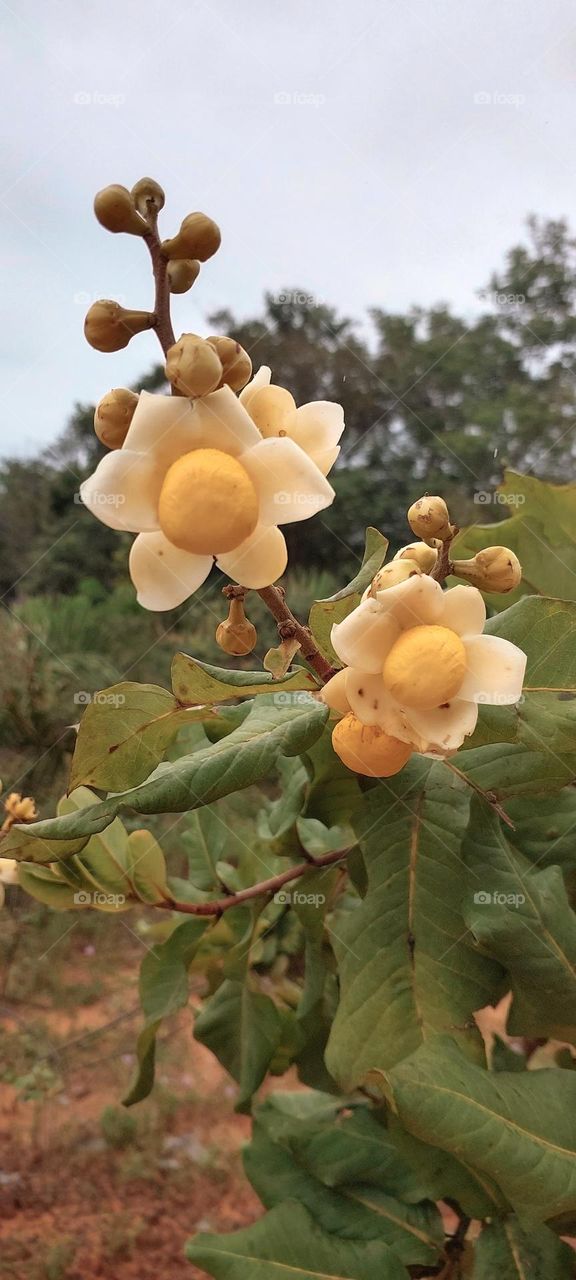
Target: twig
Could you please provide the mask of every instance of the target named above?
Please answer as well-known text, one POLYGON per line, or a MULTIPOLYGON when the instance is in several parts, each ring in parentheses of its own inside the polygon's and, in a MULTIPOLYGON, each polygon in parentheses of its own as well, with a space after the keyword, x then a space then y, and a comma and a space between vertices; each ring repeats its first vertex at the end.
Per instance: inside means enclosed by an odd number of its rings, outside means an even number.
POLYGON ((485 791, 480 785, 476 783, 467 775, 453 764, 447 758, 443 761, 449 769, 469 786, 491 806, 501 819, 510 829, 515 830, 515 825, 514 823, 499 803, 493 793, 485 791))
POLYGON ((275 619, 281 639, 295 638, 299 642, 301 653, 304 658, 325 683, 334 673, 334 669, 319 651, 308 628, 299 622, 292 613, 286 602, 284 592, 282 588, 272 585, 258 590, 259 595, 275 619))
POLYGON ((278 875, 222 898, 202 903, 181 902, 170 898, 151 904, 158 908, 201 916, 221 916, 225 911, 257 897, 272 895, 289 882, 302 876, 313 868, 322 869, 343 860, 351 850, 339 850, 320 856, 313 862, 307 861, 292 867, 278 875))
POLYGON ((154 307, 155 331, 165 356, 168 350, 175 342, 175 337, 171 322, 170 307, 170 293, 167 272, 167 262, 161 251, 161 245, 157 228, 157 212, 151 208, 146 219, 149 229, 143 237, 151 256, 155 287, 155 302, 154 307))
POLYGON ((432 579, 442 584, 452 571, 452 567, 450 559, 450 550, 453 542, 460 530, 455 526, 452 526, 450 536, 443 541, 441 549, 438 554, 436 563, 430 575, 432 579))

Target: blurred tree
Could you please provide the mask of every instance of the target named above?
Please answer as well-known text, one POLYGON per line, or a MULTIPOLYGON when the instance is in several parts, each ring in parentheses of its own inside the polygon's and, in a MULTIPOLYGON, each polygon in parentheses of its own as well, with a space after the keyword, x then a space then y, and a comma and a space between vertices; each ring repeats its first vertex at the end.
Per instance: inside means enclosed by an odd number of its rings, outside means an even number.
MULTIPOLYGON (((379 525, 397 545, 408 538, 404 510, 423 491, 443 490, 457 521, 470 521, 477 512, 473 494, 493 488, 506 464, 558 481, 573 469, 575 400, 573 366, 576 354, 576 243, 565 222, 529 218, 527 243, 512 248, 482 294, 483 312, 466 323, 445 305, 412 309, 404 315, 373 309, 370 328, 362 328, 301 288, 265 295, 262 315, 241 321, 228 310, 212 314, 209 325, 217 332, 234 335, 251 354, 255 368, 268 363, 275 381, 291 390, 298 404, 317 399, 337 400, 344 405, 347 425, 341 456, 331 476, 339 501, 311 522, 285 530, 294 562, 353 571, 362 549, 362 531, 367 519, 379 525)), ((94 468, 104 451, 92 429, 93 406, 77 404, 63 433, 52 448, 32 462, 7 460, 0 471, 0 595, 75 591, 80 580, 89 576, 109 588, 125 576, 130 536, 120 537, 93 519, 75 499, 82 479, 94 468)), ((159 364, 134 389, 160 390, 166 382, 159 364)), ((482 518, 500 515, 497 506, 482 509, 482 518)))

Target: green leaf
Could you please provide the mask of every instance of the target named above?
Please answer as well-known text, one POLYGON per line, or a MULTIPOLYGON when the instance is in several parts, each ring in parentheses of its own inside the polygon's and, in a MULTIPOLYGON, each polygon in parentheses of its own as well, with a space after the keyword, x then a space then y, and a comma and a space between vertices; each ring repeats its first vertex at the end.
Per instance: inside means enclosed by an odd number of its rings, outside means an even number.
POLYGON ((459 751, 451 760, 474 784, 503 802, 510 798, 530 796, 559 791, 573 781, 576 773, 576 762, 573 754, 561 756, 542 745, 540 749, 500 742, 492 745, 459 751))
POLYGON ((574 1273, 574 1254, 569 1246, 557 1238, 551 1230, 544 1226, 526 1232, 512 1216, 500 1221, 495 1221, 485 1224, 476 1245, 472 1280, 531 1280, 572 1280, 574 1273))
POLYGON ((576 878, 576 842, 574 838, 574 830, 576 826, 576 789, 571 786, 552 796, 540 796, 536 799, 525 797, 507 802, 507 811, 514 824, 514 829, 510 830, 508 838, 529 861, 542 867, 560 865, 570 887, 574 889, 576 878))
POLYGON ((311 776, 305 811, 306 816, 323 822, 326 826, 341 825, 349 822, 351 817, 361 801, 361 792, 358 779, 342 762, 333 750, 331 738, 333 726, 328 723, 322 733, 306 753, 306 760, 311 776))
POLYGON ((483 1173, 462 1162, 453 1155, 428 1142, 421 1141, 405 1129, 396 1116, 390 1114, 388 1124, 389 1138, 398 1154, 413 1170, 423 1188, 422 1194, 435 1201, 450 1199, 457 1201, 466 1215, 475 1218, 481 1218, 510 1209, 506 1201, 492 1180, 483 1173))
POLYGON ((503 833, 498 817, 484 802, 474 799, 471 809, 470 830, 462 851, 474 873, 464 907, 465 919, 479 945, 506 968, 514 998, 507 1028, 512 1035, 545 1036, 576 1044, 576 917, 568 900, 560 868, 552 866, 539 871, 511 847, 503 833))
POLYGON ((316 818, 299 817, 296 822, 297 832, 302 845, 308 854, 315 858, 319 857, 331 851, 345 850, 356 844, 356 837, 351 827, 345 824, 328 827, 316 818))
POLYGON ((416 758, 403 772, 365 795, 363 807, 354 824, 364 856, 369 881, 367 895, 332 941, 340 967, 341 999, 327 1051, 327 1066, 347 1091, 364 1080, 372 1068, 386 1068, 405 1057, 434 1035, 454 1031, 472 1054, 482 1053, 481 1041, 472 1018, 473 1011, 495 1000, 500 991, 501 969, 468 946, 460 904, 462 872, 461 844, 468 820, 468 796, 463 785, 449 775, 443 765, 416 758))
POLYGON ((564 1219, 576 1211, 576 1074, 556 1068, 516 1073, 492 1073, 470 1062, 453 1041, 446 1039, 423 1046, 409 1058, 405 1059, 383 1077, 385 1093, 405 1128, 422 1141, 438 1146, 493 1180, 522 1219, 538 1221, 564 1219))
POLYGON ((137 830, 130 833, 127 840, 129 862, 128 871, 135 895, 143 902, 153 903, 161 901, 169 896, 166 880, 166 865, 163 851, 151 832, 144 830, 137 830))
POLYGON ((82 848, 89 837, 106 829, 118 814, 126 810, 146 814, 190 811, 260 781, 269 774, 280 754, 295 755, 306 749, 322 730, 329 708, 304 693, 290 695, 290 702, 277 706, 274 700, 259 699, 241 725, 220 741, 204 749, 160 766, 146 783, 73 813, 26 826, 14 827, 4 842, 3 854, 31 861, 45 862, 68 856, 82 848))
POLYGON ((280 757, 277 764, 280 781, 280 795, 278 799, 267 804, 267 808, 261 810, 259 816, 259 825, 263 837, 269 839, 278 839, 289 833, 304 805, 309 783, 307 771, 299 757, 280 757))
POLYGON ((271 691, 291 693, 302 691, 314 692, 320 687, 315 675, 305 668, 298 667, 279 680, 264 670, 252 672, 242 670, 222 668, 203 663, 183 653, 177 653, 173 659, 171 673, 173 692, 178 701, 185 704, 209 704, 240 697, 250 697, 271 691))
POLYGON ((576 607, 576 603, 533 597, 527 597, 487 623, 487 633, 503 637, 523 649, 528 658, 523 697, 518 706, 482 707, 476 732, 466 743, 458 759, 465 771, 490 757, 477 756, 477 748, 485 744, 510 743, 528 750, 534 757, 511 755, 511 763, 516 764, 521 760, 526 767, 524 788, 541 789, 552 789, 565 784, 576 772, 576 607))
POLYGON ((215 714, 210 708, 187 708, 182 706, 170 692, 154 685, 123 682, 100 692, 86 709, 81 720, 71 768, 70 788, 74 789, 82 784, 108 790, 119 790, 136 785, 146 778, 163 758, 166 747, 184 724, 215 714))
POLYGON ((283 1036, 285 1017, 270 996, 253 989, 249 978, 245 981, 225 980, 195 1019, 195 1039, 211 1050, 240 1087, 236 1110, 249 1110, 251 1098, 262 1082, 283 1036))
POLYGON ((227 822, 220 816, 216 805, 206 805, 191 811, 182 832, 181 841, 187 856, 190 880, 199 890, 210 891, 218 884, 217 864, 224 851, 229 833, 227 822))
POLYGON ((409 1203, 416 1203, 428 1197, 418 1174, 399 1153, 397 1145, 375 1113, 367 1105, 347 1104, 347 1100, 319 1092, 307 1094, 281 1092, 272 1096, 256 1109, 254 1120, 254 1134, 264 1134, 273 1142, 293 1151, 299 1162, 327 1187, 338 1187, 344 1184, 364 1183, 376 1187, 409 1203))
POLYGON ((338 668, 342 665, 331 645, 330 634, 333 625, 343 620, 359 602, 362 594, 384 562, 388 547, 388 540, 376 529, 370 526, 366 531, 365 549, 362 565, 358 573, 348 585, 331 597, 316 602, 312 605, 308 623, 318 648, 325 658, 338 668))
MULTIPOLYGON (((502 496, 502 510, 512 513, 507 519, 487 525, 476 525, 460 533, 453 546, 452 554, 455 559, 471 558, 478 551, 492 545, 505 545, 514 551, 520 559, 523 571, 522 583, 515 594, 519 597, 527 592, 550 594, 565 600, 574 599, 576 580, 576 484, 555 485, 508 470, 498 491, 502 496)), ((507 607, 511 597, 487 593, 485 597, 492 609, 499 610, 507 607)))
POLYGON ((217 1280, 407 1280, 406 1270, 393 1252, 381 1241, 346 1241, 322 1231, 302 1206, 291 1202, 286 1202, 246 1229, 223 1236, 201 1234, 187 1245, 186 1252, 188 1259, 217 1280))
MULTIPOLYGON (((323 1229, 343 1238, 362 1240, 378 1239, 385 1242, 406 1265, 437 1263, 444 1236, 440 1214, 431 1202, 410 1205, 372 1185, 350 1180, 334 1189, 326 1185, 308 1169, 300 1151, 296 1153, 286 1146, 274 1142, 261 1132, 257 1132, 252 1143, 244 1152, 244 1164, 247 1175, 266 1208, 271 1209, 289 1200, 297 1201, 305 1206, 323 1229)), ((338 1141, 339 1134, 336 1129, 333 1140, 338 1141)))
POLYGON ((145 1019, 145 1026, 139 1037, 137 1046, 138 1062, 137 1072, 124 1100, 124 1105, 129 1106, 149 1096, 154 1080, 156 1037, 163 1019, 186 1005, 188 998, 188 968, 211 921, 197 917, 179 925, 165 943, 154 948, 144 959, 140 973, 140 997, 145 1019))
POLYGON ((24 862, 20 864, 18 872, 19 883, 22 889, 34 899, 53 909, 60 910, 77 909, 83 905, 75 902, 75 896, 78 890, 57 877, 49 867, 38 866, 24 862))

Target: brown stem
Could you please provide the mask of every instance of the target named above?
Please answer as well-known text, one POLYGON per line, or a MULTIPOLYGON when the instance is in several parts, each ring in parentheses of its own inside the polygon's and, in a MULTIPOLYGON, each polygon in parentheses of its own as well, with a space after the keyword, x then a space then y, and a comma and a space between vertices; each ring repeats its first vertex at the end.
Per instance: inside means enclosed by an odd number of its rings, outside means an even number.
POLYGON ((191 903, 168 899, 152 904, 160 908, 200 916, 219 916, 233 907, 260 896, 274 894, 287 883, 302 876, 313 867, 321 869, 344 859, 350 850, 339 850, 323 855, 314 860, 299 864, 278 875, 222 898, 202 903, 191 903))
POLYGON ((325 683, 334 673, 334 669, 331 665, 322 655, 315 644, 310 630, 297 620, 286 603, 283 589, 273 585, 257 591, 276 621, 281 639, 294 638, 298 640, 303 657, 309 663, 325 683))
POLYGON ((450 550, 453 542, 459 531, 457 527, 453 525, 451 535, 442 543, 442 547, 438 554, 437 561, 430 575, 436 581, 442 584, 452 571, 450 559, 450 550))
POLYGON ((155 331, 165 356, 168 350, 175 342, 175 337, 171 322, 170 307, 170 294, 167 271, 167 262, 161 251, 159 235, 157 229, 157 215, 155 210, 150 210, 147 219, 149 229, 143 237, 148 247, 151 256, 155 286, 155 303, 154 307, 155 331))

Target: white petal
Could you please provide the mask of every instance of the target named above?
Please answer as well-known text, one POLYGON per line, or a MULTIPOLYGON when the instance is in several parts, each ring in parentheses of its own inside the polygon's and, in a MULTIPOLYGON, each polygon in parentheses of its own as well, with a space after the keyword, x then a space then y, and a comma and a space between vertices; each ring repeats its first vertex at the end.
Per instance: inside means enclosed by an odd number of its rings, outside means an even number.
POLYGON ((110 452, 102 459, 95 471, 80 487, 81 500, 101 522, 113 529, 134 532, 153 531, 158 529, 158 500, 164 472, 158 465, 155 457, 124 448, 110 452))
POLYGON ((333 625, 331 633, 331 642, 338 656, 345 664, 371 674, 381 674, 384 660, 393 644, 400 634, 400 627, 390 613, 380 607, 377 601, 369 599, 360 604, 340 623, 333 625))
POLYGON ((324 686, 320 695, 323 701, 332 709, 343 715, 349 713, 351 709, 346 692, 346 682, 348 674, 348 668, 336 673, 324 686))
POLYGON ((412 733, 405 712, 385 688, 381 674, 369 674, 354 668, 346 668, 346 694, 352 710, 365 725, 377 725, 387 733, 406 742, 412 742, 412 733))
POLYGON ((344 430, 344 412, 342 406, 334 402, 318 401, 308 403, 297 409, 295 417, 289 427, 289 436, 310 455, 333 448, 337 445, 344 430))
POLYGON ((17 860, 9 858, 0 858, 0 883, 13 885, 18 883, 18 864, 17 860))
POLYGON ((267 366, 261 366, 252 379, 241 392, 239 398, 243 406, 249 411, 249 403, 254 393, 269 385, 271 381, 271 369, 267 366))
POLYGON ((243 405, 229 386, 223 388, 193 402, 192 413, 194 421, 194 428, 198 438, 198 447, 207 447, 218 449, 237 457, 258 443, 261 439, 260 433, 243 405))
POLYGON ((331 504, 335 495, 333 489, 301 448, 288 438, 270 437, 261 441, 254 447, 241 455, 241 462, 248 472, 257 490, 260 502, 260 520, 267 525, 285 524, 307 519, 331 504))
POLYGON ((459 585, 443 592, 443 611, 442 624, 450 628, 461 636, 472 636, 482 634, 486 619, 486 606, 480 591, 475 587, 467 585, 459 585))
POLYGON ((150 455, 157 454, 159 462, 166 469, 174 459, 194 447, 195 436, 192 423, 192 409, 190 400, 184 397, 148 393, 142 391, 122 449, 136 450, 150 455))
POLYGON ((248 588, 258 589, 272 584, 284 573, 287 562, 287 550, 284 536, 277 527, 260 524, 252 535, 233 551, 217 557, 218 567, 237 583, 248 588))
POLYGON ((475 729, 478 716, 478 706, 474 703, 456 698, 442 707, 426 711, 418 711, 406 708, 406 718, 413 731, 416 750, 422 753, 430 753, 441 755, 457 750, 462 744, 465 737, 470 735, 475 729))
POLYGON ((229 387, 225 387, 203 398, 192 401, 184 397, 147 394, 142 392, 123 447, 139 450, 157 458, 159 467, 166 471, 173 461, 184 454, 200 447, 220 449, 235 456, 258 442, 261 437, 251 418, 229 387))
POLYGON ((458 693, 458 697, 482 704, 504 705, 516 703, 521 695, 527 659, 522 650, 507 640, 496 636, 482 635, 463 640, 467 656, 467 672, 462 685, 458 693))
POLYGON ((340 445, 333 448, 319 451, 314 451, 309 454, 312 460, 324 476, 328 474, 335 462, 340 452, 340 445))
POLYGON ((416 625, 437 623, 442 618, 443 608, 443 592, 440 584, 427 575, 421 574, 407 579, 396 586, 387 588, 377 593, 377 601, 383 609, 390 613, 402 628, 407 629, 416 625))
POLYGON ((147 610, 160 611, 175 608, 196 591, 206 579, 213 565, 213 557, 196 555, 178 548, 168 541, 162 532, 140 534, 133 543, 129 559, 130 574, 137 591, 138 602, 147 610))

